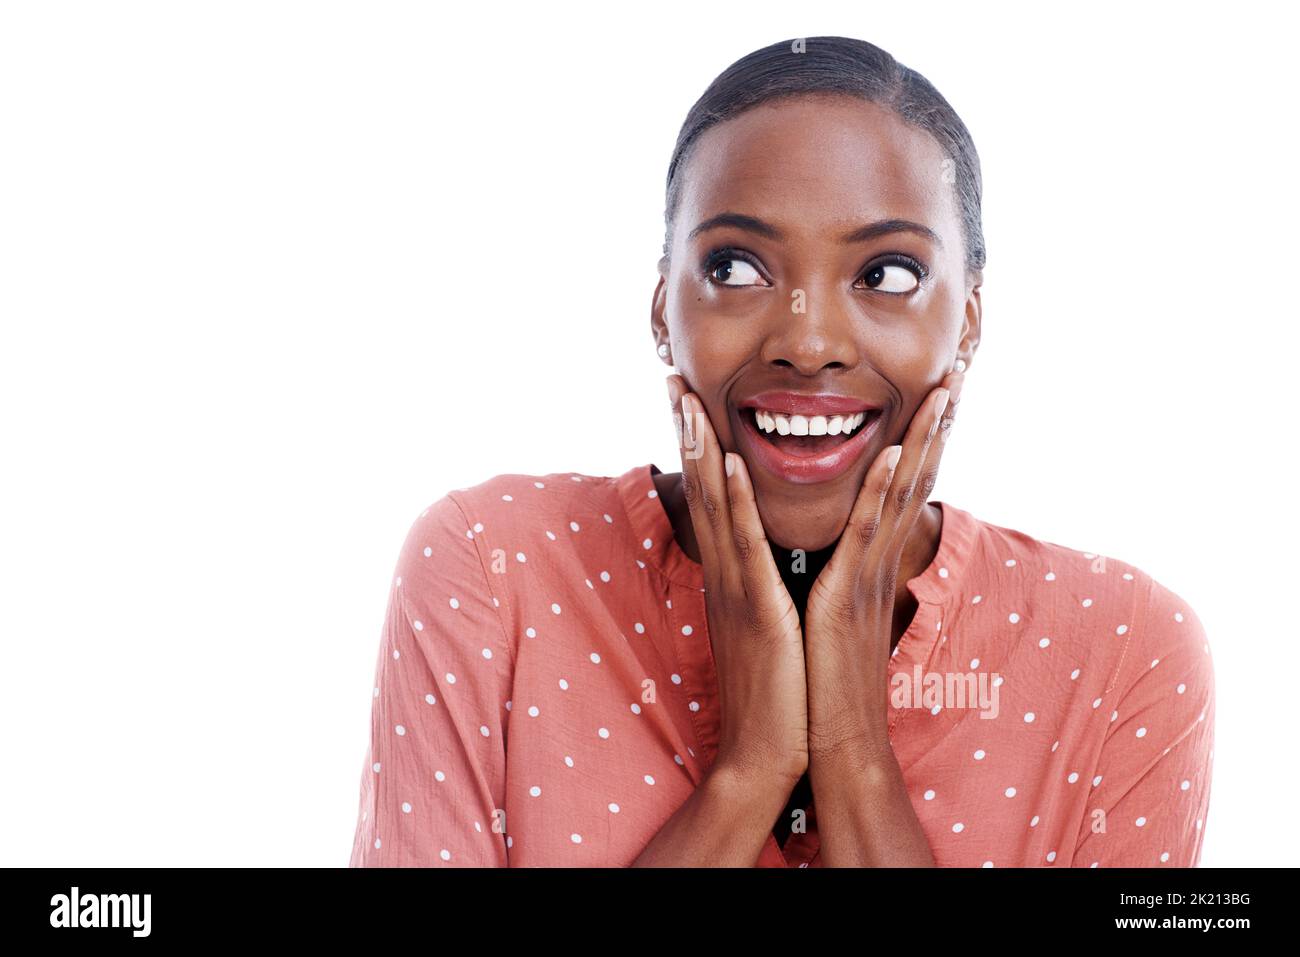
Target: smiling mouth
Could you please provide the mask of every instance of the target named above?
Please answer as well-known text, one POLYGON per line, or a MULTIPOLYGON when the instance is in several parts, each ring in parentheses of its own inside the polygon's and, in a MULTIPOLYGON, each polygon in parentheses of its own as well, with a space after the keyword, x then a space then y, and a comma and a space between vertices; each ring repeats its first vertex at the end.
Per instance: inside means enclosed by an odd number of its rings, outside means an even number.
POLYGON ((851 414, 824 416, 789 415, 756 408, 741 409, 742 416, 762 440, 768 442, 785 454, 800 457, 817 457, 845 443, 871 424, 881 413, 881 409, 867 409, 851 414))

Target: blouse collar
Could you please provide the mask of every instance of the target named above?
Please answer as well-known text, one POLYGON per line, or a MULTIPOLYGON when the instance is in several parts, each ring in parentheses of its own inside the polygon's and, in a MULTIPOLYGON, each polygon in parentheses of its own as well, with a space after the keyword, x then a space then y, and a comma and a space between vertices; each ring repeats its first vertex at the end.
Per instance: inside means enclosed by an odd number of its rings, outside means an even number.
MULTIPOLYGON (((638 561, 653 567, 669 581, 703 591, 703 566, 692 560, 676 541, 671 522, 658 494, 653 477, 662 471, 652 463, 632 468, 617 479, 618 490, 636 540, 638 561)), ((942 604, 954 593, 970 558, 975 538, 977 522, 971 514, 944 501, 937 501, 943 517, 939 546, 933 560, 925 570, 907 581, 908 588, 919 601, 942 604)))

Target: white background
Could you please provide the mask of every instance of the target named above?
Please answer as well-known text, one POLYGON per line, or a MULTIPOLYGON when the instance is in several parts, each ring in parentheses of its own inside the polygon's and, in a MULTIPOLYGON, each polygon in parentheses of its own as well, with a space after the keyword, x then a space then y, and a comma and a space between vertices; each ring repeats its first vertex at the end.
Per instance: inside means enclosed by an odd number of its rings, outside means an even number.
POLYGON ((1293 424, 1297 343, 1294 29, 1275 21, 1274 5, 1021 5, 828 3, 521 5, 224 2, 7 4, 0 9, 0 385, 4 466, 0 476, 2 863, 10 865, 345 865, 351 848, 383 610, 397 551, 413 518, 442 494, 504 472, 618 475, 637 464, 681 467, 648 318, 662 236, 663 180, 680 122, 710 81, 736 58, 777 40, 836 33, 874 41, 933 81, 971 128, 984 168, 984 332, 934 497, 1033 536, 1136 563, 1195 607, 1211 637, 1219 695, 1215 769, 1202 865, 1295 864, 1297 644, 1293 424))

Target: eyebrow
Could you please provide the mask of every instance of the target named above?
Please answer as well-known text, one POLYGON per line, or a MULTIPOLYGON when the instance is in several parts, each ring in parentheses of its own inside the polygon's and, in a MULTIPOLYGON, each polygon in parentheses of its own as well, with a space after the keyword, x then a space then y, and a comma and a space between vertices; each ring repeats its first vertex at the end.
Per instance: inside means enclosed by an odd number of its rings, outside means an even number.
MULTIPOLYGON (((938 249, 943 249, 943 242, 935 231, 924 225, 910 220, 894 218, 867 224, 840 236, 841 244, 859 243, 885 235, 901 232, 913 233, 931 241, 938 249)), ((727 211, 706 219, 691 230, 687 239, 693 239, 702 232, 719 227, 734 227, 777 242, 783 242, 786 236, 780 229, 754 216, 727 211)))

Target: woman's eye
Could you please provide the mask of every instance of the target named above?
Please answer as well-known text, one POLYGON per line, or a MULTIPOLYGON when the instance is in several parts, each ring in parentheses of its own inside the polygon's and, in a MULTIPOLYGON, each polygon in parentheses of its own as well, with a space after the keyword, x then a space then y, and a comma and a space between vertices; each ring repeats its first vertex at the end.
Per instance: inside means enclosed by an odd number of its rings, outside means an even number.
POLYGON ((863 278, 869 288, 889 293, 907 293, 920 286, 919 278, 913 270, 905 266, 893 264, 881 264, 872 267, 865 273, 863 278))
POLYGON ((716 262, 709 270, 710 277, 721 284, 738 286, 759 284, 762 280, 761 276, 751 264, 742 259, 728 258, 716 262))

